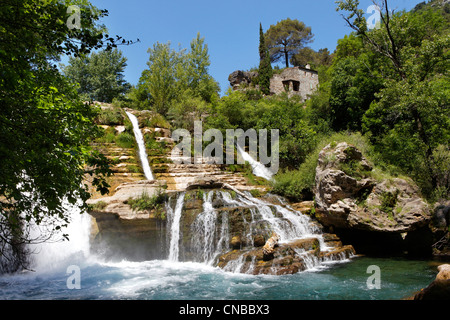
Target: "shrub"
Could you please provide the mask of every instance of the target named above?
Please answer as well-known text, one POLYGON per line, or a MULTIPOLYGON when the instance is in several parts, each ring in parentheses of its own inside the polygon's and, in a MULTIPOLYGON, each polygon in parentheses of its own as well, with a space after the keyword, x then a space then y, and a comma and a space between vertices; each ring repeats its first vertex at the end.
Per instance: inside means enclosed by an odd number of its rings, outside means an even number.
POLYGON ((128 206, 129 204, 133 211, 150 211, 155 210, 155 217, 156 217, 162 220, 165 220, 164 204, 167 199, 167 195, 161 190, 163 189, 159 189, 155 195, 151 196, 146 193, 141 194, 141 196, 137 198, 133 199, 131 198, 127 200, 128 206))
POLYGON ((101 109, 98 116, 97 120, 98 124, 105 125, 123 125, 124 121, 124 113, 122 109, 117 107, 113 108, 101 109))
POLYGON ((125 132, 120 133, 116 138, 115 141, 118 146, 122 148, 133 148, 135 145, 135 139, 134 135, 131 134, 125 131, 125 132))
POLYGON ((93 204, 89 204, 88 206, 88 209, 91 211, 99 211, 103 209, 107 206, 107 203, 103 201, 99 201, 93 204))

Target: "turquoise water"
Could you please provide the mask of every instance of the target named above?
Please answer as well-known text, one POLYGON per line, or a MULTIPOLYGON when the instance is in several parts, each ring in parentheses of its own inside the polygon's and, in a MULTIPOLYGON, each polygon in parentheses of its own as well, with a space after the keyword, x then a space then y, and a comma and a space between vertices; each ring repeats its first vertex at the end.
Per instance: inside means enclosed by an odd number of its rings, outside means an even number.
POLYGON ((202 264, 163 261, 159 260, 140 262, 132 262, 104 263, 91 258, 87 260, 81 259, 69 261, 80 268, 79 279, 80 289, 68 289, 67 285, 70 274, 66 273, 68 262, 44 271, 23 273, 0 277, 0 299, 79 299, 88 300, 108 299, 157 300, 216 300, 220 299, 233 300, 381 300, 402 299, 427 286, 437 275, 436 267, 425 261, 357 257, 344 262, 326 265, 318 269, 292 275, 276 276, 235 274, 202 264), (372 275, 366 271, 371 264, 380 267, 380 289, 370 289, 367 285, 367 278, 372 275))

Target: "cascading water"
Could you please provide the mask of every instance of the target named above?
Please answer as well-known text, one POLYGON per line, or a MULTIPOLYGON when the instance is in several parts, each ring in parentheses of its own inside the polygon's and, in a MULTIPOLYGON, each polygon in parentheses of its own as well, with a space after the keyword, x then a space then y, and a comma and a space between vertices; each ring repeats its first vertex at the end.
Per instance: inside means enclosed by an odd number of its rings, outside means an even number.
POLYGON ((242 158, 251 165, 253 174, 259 177, 261 177, 267 180, 271 180, 274 174, 266 167, 261 163, 252 158, 252 157, 239 146, 239 144, 236 144, 237 149, 242 158))
POLYGON ((226 212, 218 212, 213 206, 212 202, 215 192, 211 191, 203 194, 203 212, 198 215, 191 227, 192 234, 194 235, 191 240, 191 246, 194 252, 194 256, 196 260, 210 265, 214 264, 214 259, 226 248, 229 241, 228 222, 228 217, 226 212))
POLYGON ((181 193, 178 197, 175 208, 173 210, 167 203, 166 207, 168 215, 170 228, 170 236, 169 255, 168 259, 171 261, 178 261, 179 255, 179 250, 180 228, 180 224, 181 214, 183 207, 185 194, 181 193))
MULTIPOLYGON (((183 223, 183 209, 185 198, 185 192, 179 195, 174 209, 167 205, 168 218, 170 227, 170 245, 169 260, 178 261, 179 246, 187 244, 180 238, 189 239, 189 246, 182 249, 190 252, 186 255, 189 260, 213 266, 217 263, 217 258, 230 250, 230 240, 234 234, 231 234, 230 225, 231 214, 234 220, 239 214, 241 228, 240 237, 246 245, 252 247, 254 234, 261 233, 268 235, 275 231, 281 238, 280 243, 288 243, 293 240, 313 238, 317 240, 320 246, 320 252, 327 252, 330 248, 325 245, 321 231, 312 221, 310 217, 294 210, 290 207, 269 203, 253 197, 248 193, 243 193, 236 190, 231 191, 233 197, 229 191, 219 190, 203 192, 202 201, 202 211, 194 216, 195 218, 188 228, 184 227, 183 236, 180 230, 183 223), (222 209, 215 208, 214 203, 219 203, 222 209)), ((297 253, 303 260, 307 269, 313 268, 325 261, 314 256, 309 251, 297 249, 297 253)), ((244 261, 243 255, 225 265, 224 271, 240 272, 244 261)), ((328 257, 327 260, 339 260, 340 257, 328 257)), ((252 266, 247 272, 252 272, 252 266)))
POLYGON ((139 150, 139 154, 144 174, 147 180, 154 180, 154 178, 149 164, 144 139, 141 130, 140 131, 138 120, 136 116, 129 112, 126 112, 126 113, 132 124, 135 137, 139 150))
POLYGON ((214 259, 214 245, 217 216, 216 212, 212 205, 212 201, 213 192, 203 194, 203 212, 198 215, 192 226, 192 229, 195 235, 192 239, 196 241, 193 242, 194 251, 199 254, 199 259, 207 263, 214 259))
MULTIPOLYGON (((69 217, 69 223, 67 227, 61 228, 60 233, 53 234, 45 242, 27 245, 30 252, 32 260, 31 269, 40 272, 46 272, 61 268, 65 268, 70 264, 76 263, 79 264, 84 263, 90 255, 90 247, 89 238, 91 227, 91 217, 86 213, 81 213, 80 208, 76 205, 71 205, 65 202, 64 207, 69 217), (62 234, 68 234, 68 240, 62 240, 62 234)), ((33 226, 30 231, 32 238, 37 237, 46 231, 39 226, 33 226)))

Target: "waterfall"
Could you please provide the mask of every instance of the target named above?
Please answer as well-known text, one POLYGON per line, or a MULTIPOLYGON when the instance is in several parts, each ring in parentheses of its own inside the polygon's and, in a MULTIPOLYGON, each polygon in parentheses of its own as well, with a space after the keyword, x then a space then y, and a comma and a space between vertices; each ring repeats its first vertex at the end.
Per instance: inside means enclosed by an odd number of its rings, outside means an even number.
POLYGON ((320 237, 320 231, 313 225, 310 217, 292 210, 288 210, 282 206, 270 204, 260 199, 255 198, 248 193, 236 195, 236 200, 232 199, 228 193, 221 191, 222 197, 227 204, 231 206, 240 206, 244 205, 249 206, 253 206, 255 214, 252 215, 252 218, 259 217, 259 220, 267 221, 270 225, 273 231, 279 234, 282 242, 287 242, 294 239, 309 237, 320 237))
POLYGON ((139 127, 138 120, 136 116, 129 112, 126 112, 126 113, 132 124, 135 137, 139 150, 139 154, 144 174, 147 180, 154 180, 154 179, 148 160, 144 139, 141 131, 139 127))
POLYGON ((211 265, 214 263, 214 259, 225 249, 228 247, 229 238, 228 227, 228 217, 227 212, 221 212, 220 220, 216 210, 213 206, 212 201, 216 191, 210 191, 203 194, 203 212, 198 215, 191 227, 192 234, 194 235, 191 240, 191 246, 195 254, 195 259, 206 264, 211 265))
MULTIPOLYGON (((64 208, 69 217, 69 223, 66 227, 61 229, 59 233, 52 234, 49 240, 42 243, 31 244, 27 245, 29 250, 32 254, 32 263, 31 268, 39 272, 45 272, 60 268, 67 268, 68 265, 75 264, 82 264, 90 255, 90 244, 89 240, 91 228, 91 217, 86 213, 81 213, 80 208, 76 205, 71 205, 64 202, 64 208), (68 240, 62 240, 62 234, 68 234, 68 240)), ((39 226, 32 226, 30 232, 32 238, 37 238, 47 231, 45 227, 39 226)))
POLYGON ((252 158, 252 157, 239 146, 239 144, 236 144, 237 149, 242 158, 251 165, 253 174, 259 177, 261 177, 267 180, 271 180, 273 176, 273 173, 266 167, 261 163, 252 158))
POLYGON ((342 251, 340 246, 336 247, 332 244, 328 246, 330 239, 326 240, 319 225, 314 222, 311 217, 293 209, 286 202, 280 201, 273 203, 261 198, 256 198, 246 191, 242 192, 227 185, 228 190, 188 191, 179 193, 175 203, 174 199, 170 199, 166 204, 168 225, 167 230, 169 248, 168 261, 189 261, 201 263, 211 266, 220 266, 226 271, 232 272, 259 273, 262 267, 274 274, 278 273, 280 266, 276 263, 267 267, 261 265, 262 261, 256 259, 263 241, 267 241, 275 231, 280 237, 279 245, 283 248, 278 254, 285 255, 287 259, 298 259, 301 263, 303 270, 316 270, 325 264, 345 260, 352 255, 351 251, 342 251))
POLYGON ((173 210, 168 203, 166 205, 166 209, 168 214, 170 229, 169 259, 171 261, 178 261, 179 257, 179 251, 180 229, 180 222, 182 210, 184 205, 184 201, 185 193, 181 193, 178 197, 175 208, 173 210))
POLYGON ((211 192, 203 194, 203 212, 197 216, 192 226, 193 234, 196 236, 192 238, 194 251, 197 252, 199 256, 198 259, 206 263, 211 262, 214 258, 214 248, 217 214, 215 210, 212 205, 212 197, 214 193, 211 190, 211 192))

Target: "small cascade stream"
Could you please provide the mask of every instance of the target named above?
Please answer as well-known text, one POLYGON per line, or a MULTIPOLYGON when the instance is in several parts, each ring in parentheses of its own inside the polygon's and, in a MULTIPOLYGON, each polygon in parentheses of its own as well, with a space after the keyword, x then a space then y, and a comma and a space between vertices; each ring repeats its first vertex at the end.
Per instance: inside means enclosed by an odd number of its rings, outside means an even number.
POLYGON ((131 122, 132 122, 135 138, 138 145, 139 150, 139 154, 144 174, 147 180, 154 180, 154 178, 149 164, 144 139, 141 130, 140 131, 138 120, 136 116, 129 112, 126 112, 127 115, 131 122))
POLYGON ((261 177, 267 180, 271 180, 274 174, 273 172, 272 172, 266 167, 261 163, 252 158, 252 157, 239 146, 239 144, 236 144, 237 149, 242 158, 251 165, 253 174, 256 176, 261 177))

